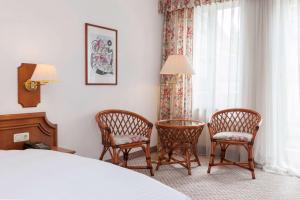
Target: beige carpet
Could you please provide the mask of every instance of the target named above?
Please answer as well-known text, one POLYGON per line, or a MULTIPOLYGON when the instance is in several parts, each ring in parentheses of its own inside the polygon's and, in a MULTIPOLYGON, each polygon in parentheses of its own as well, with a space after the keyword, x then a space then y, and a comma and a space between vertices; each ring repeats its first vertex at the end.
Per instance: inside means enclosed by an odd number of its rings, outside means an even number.
MULTIPOLYGON (((273 174, 262 171, 263 170, 256 169, 256 179, 252 180, 249 171, 234 166, 218 167, 213 167, 210 175, 206 173, 207 169, 207 163, 208 159, 205 157, 200 157, 202 166, 193 168, 191 177, 187 175, 187 170, 179 166, 161 166, 159 170, 155 171, 155 175, 153 178, 185 194, 195 200, 252 200, 300 200, 300 179, 298 178, 273 174)), ((129 162, 135 164, 144 162, 144 158, 137 158, 129 162)), ((148 171, 140 170, 138 171, 149 175, 148 171)))

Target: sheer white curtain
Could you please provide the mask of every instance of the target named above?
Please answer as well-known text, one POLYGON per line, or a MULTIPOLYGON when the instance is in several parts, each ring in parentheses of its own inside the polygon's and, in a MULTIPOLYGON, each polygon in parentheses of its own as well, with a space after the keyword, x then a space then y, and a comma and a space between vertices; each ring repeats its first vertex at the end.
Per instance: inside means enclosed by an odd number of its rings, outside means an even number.
POLYGON ((260 112, 264 119, 263 124, 256 140, 255 151, 255 160, 262 165, 265 170, 296 175, 300 176, 300 145, 298 145, 300 138, 300 68, 299 64, 300 54, 300 0, 241 0, 233 2, 222 3, 199 7, 195 9, 194 42, 194 67, 198 74, 193 79, 193 97, 195 117, 199 116, 206 120, 214 110, 230 107, 245 107, 252 108, 260 112))
POLYGON ((263 114, 264 120, 264 125, 261 130, 256 142, 255 153, 256 161, 262 164, 265 170, 296 175, 300 176, 300 146, 298 143, 300 140, 300 102, 299 97, 300 85, 299 62, 300 32, 299 19, 300 13, 299 8, 300 4, 300 0, 268 0, 260 1, 256 0, 257 11, 257 37, 260 41, 259 48, 256 52, 257 70, 256 74, 258 78, 259 86, 256 90, 257 96, 256 101, 257 109, 263 114))
POLYGON ((196 108, 200 115, 206 114, 206 118, 217 109, 235 106, 240 103, 241 91, 241 71, 239 67, 239 60, 240 28, 240 9, 237 2, 228 2, 220 4, 205 5, 196 8, 194 12, 194 46, 193 50, 194 58, 193 62, 195 67, 196 74, 193 78, 193 95, 194 101, 193 108, 196 108))
MULTIPOLYGON (((243 69, 240 64, 240 9, 239 2, 233 1, 223 3, 208 5, 204 5, 200 7, 196 7, 194 11, 194 32, 193 63, 196 74, 193 78, 193 99, 194 117, 206 121, 214 111, 230 107, 240 107, 242 102, 242 83, 243 69)), ((205 131, 200 139, 201 145, 206 147, 206 155, 209 151, 209 137, 207 131, 205 131)))

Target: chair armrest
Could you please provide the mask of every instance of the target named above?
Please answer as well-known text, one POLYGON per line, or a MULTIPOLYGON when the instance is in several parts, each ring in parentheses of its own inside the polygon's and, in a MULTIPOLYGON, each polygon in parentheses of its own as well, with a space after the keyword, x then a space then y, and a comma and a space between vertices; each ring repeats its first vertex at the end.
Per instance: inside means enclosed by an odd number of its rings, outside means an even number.
POLYGON ((115 142, 113 135, 113 133, 112 133, 110 128, 106 125, 102 124, 99 122, 98 121, 98 125, 100 129, 102 136, 102 140, 103 140, 102 142, 105 146, 105 144, 109 144, 113 146, 115 146, 116 143, 115 142))
POLYGON ((252 134, 253 136, 251 142, 253 145, 254 143, 254 141, 256 137, 258 131, 260 127, 261 123, 257 125, 254 129, 252 134))
POLYGON ((259 129, 260 127, 260 124, 256 126, 255 129, 256 133, 259 129))
POLYGON ((152 123, 148 121, 147 122, 147 129, 148 127, 146 138, 147 136, 150 140, 151 136, 153 127, 153 123, 152 123))
POLYGON ((210 123, 209 121, 207 124, 210 137, 211 141, 213 138, 213 137, 216 133, 216 131, 212 125, 211 121, 210 123))
POLYGON ((153 127, 153 123, 149 122, 147 122, 149 130, 150 129, 154 128, 153 127))

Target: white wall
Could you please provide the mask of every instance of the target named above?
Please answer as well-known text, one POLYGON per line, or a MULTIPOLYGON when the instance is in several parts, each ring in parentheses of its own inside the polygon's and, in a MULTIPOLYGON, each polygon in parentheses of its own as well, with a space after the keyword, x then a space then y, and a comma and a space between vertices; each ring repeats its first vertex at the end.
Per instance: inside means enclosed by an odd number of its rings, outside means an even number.
MULTIPOLYGON (((50 121, 58 124, 58 142, 60 146, 74 149, 81 155, 97 158, 100 152, 101 142, 100 135, 93 116, 99 111, 108 108, 116 108, 125 109, 140 113, 154 123, 157 119, 157 114, 159 99, 159 75, 161 56, 162 17, 158 13, 157 0, 14 0, 0 0, 0 114, 23 113, 41 111, 46 111, 50 121), (117 86, 86 86, 84 80, 85 75, 84 62, 84 26, 85 22, 118 29, 119 33, 118 66, 119 73, 117 86), (23 109, 17 102, 17 68, 22 62, 35 63, 47 63, 55 65, 58 71, 60 82, 42 87, 42 102, 37 108, 23 109)), ((154 131, 152 145, 156 144, 156 135, 154 131)))

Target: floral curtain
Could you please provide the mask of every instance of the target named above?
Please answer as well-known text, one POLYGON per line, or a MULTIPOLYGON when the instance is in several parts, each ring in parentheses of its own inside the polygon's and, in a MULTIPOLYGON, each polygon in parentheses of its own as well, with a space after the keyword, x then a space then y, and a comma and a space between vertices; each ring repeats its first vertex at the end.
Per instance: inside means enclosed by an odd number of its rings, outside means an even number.
POLYGON ((162 13, 172 12, 173 11, 186 8, 192 8, 196 6, 206 5, 207 4, 218 3, 226 1, 233 1, 231 0, 159 0, 159 12, 162 13))
MULTIPOLYGON (((163 63, 165 62, 169 55, 175 54, 186 55, 192 64, 193 30, 193 8, 185 8, 183 9, 177 10, 170 12, 166 12, 164 15, 164 23, 163 46, 163 63)), ((191 75, 161 75, 161 80, 160 113, 160 119, 181 118, 191 118, 192 112, 192 82, 191 75), (171 86, 168 82, 176 82, 176 84, 171 86), (171 101, 173 101, 173 106, 171 109, 171 101)))

